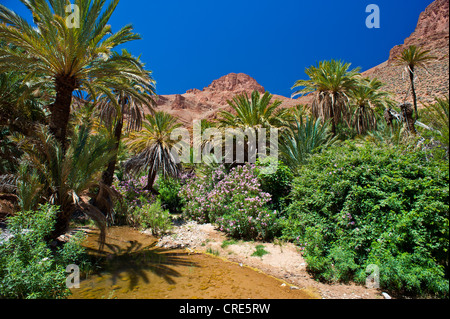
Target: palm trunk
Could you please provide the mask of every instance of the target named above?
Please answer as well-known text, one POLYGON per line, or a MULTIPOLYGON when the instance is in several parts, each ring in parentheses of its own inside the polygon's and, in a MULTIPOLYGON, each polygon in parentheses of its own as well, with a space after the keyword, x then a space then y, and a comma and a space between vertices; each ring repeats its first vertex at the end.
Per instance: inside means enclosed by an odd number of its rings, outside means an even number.
POLYGON ((410 103, 405 103, 401 105, 400 104, 400 108, 407 128, 410 133, 415 134, 416 134, 415 124, 415 120, 413 118, 413 111, 412 107, 410 103))
POLYGON ((150 167, 148 175, 148 180, 147 185, 145 188, 145 190, 147 190, 151 192, 156 195, 160 194, 155 190, 153 186, 156 178, 156 171, 150 167))
POLYGON ((118 120, 115 126, 114 134, 115 140, 115 144, 113 149, 115 153, 114 152, 114 156, 108 164, 107 168, 103 173, 102 177, 103 183, 107 185, 107 186, 111 186, 113 182, 115 169, 116 168, 117 158, 117 152, 119 148, 122 133, 123 123, 123 118, 119 120, 118 120))
POLYGON ((61 207, 61 211, 59 211, 56 217, 55 225, 52 232, 51 231, 50 238, 51 240, 55 240, 60 236, 67 232, 69 228, 70 220, 74 211, 75 211, 75 207, 71 204, 68 208, 66 204, 65 206, 67 207, 61 207))
POLYGON ((335 115, 335 107, 336 95, 334 92, 332 98, 331 109, 330 116, 332 120, 332 135, 333 137, 337 135, 337 125, 335 115))
MULTIPOLYGON (((51 112, 49 124, 50 131, 58 142, 60 143, 64 154, 65 154, 67 145, 66 146, 67 138, 67 128, 70 116, 73 90, 75 90, 75 79, 65 76, 61 76, 56 79, 55 84, 56 95, 54 103, 50 107, 50 112, 51 112)), ((55 239, 67 231, 72 213, 72 209, 65 207, 57 215, 54 229, 50 235, 51 239, 55 239)))
POLYGON ((59 213, 56 219, 56 222, 53 230, 50 236, 50 239, 55 240, 60 236, 64 234, 69 228, 70 217, 66 218, 63 213, 59 213))
POLYGON ((409 66, 410 70, 409 72, 411 84, 411 88, 412 92, 413 100, 415 115, 415 121, 417 121, 419 117, 418 117, 417 98, 415 90, 414 75, 414 66, 409 66))
POLYGON ((54 103, 50 107, 50 111, 51 113, 49 125, 51 132, 56 139, 61 145, 64 152, 66 151, 67 128, 70 116, 72 97, 73 92, 75 89, 75 79, 68 77, 60 77, 56 79, 56 97, 54 103))

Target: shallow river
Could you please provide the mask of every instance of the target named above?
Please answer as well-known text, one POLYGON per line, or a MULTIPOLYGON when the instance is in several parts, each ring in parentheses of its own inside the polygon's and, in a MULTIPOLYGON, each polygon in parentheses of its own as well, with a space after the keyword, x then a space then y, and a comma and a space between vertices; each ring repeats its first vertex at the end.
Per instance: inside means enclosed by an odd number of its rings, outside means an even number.
POLYGON ((72 290, 71 299, 108 299, 112 298, 125 299, 190 299, 194 298, 209 299, 308 299, 316 297, 311 293, 305 290, 291 290, 289 285, 285 285, 279 280, 249 268, 216 257, 203 254, 191 253, 184 250, 169 250, 156 247, 156 239, 128 227, 113 227, 108 229, 106 244, 103 251, 98 251, 97 232, 90 233, 85 243, 91 254, 99 257, 101 261, 101 270, 90 274, 86 278, 81 280, 80 288, 72 290))

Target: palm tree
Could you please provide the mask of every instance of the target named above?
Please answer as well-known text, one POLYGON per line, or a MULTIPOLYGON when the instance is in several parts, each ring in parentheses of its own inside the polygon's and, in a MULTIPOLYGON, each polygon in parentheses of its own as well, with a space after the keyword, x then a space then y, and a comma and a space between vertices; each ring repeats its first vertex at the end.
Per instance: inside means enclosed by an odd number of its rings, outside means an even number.
POLYGON ((399 56, 395 58, 395 64, 399 65, 404 66, 409 75, 413 100, 415 116, 415 121, 417 121, 419 117, 417 105, 417 98, 415 88, 415 72, 416 68, 421 67, 426 68, 427 64, 433 60, 437 58, 430 55, 430 50, 423 50, 422 48, 412 45, 403 50, 403 51, 399 56))
MULTIPOLYGON (((114 151, 118 151, 125 123, 125 128, 127 132, 135 130, 140 130, 145 113, 154 113, 152 108, 155 104, 153 97, 155 94, 155 81, 152 79, 150 71, 146 71, 141 63, 141 74, 135 76, 134 80, 112 79, 107 79, 106 83, 96 83, 97 88, 103 85, 107 86, 113 91, 113 95, 104 93, 98 98, 97 108, 100 110, 100 120, 104 123, 115 142, 114 151)), ((111 186, 112 184, 117 161, 117 152, 116 155, 108 164, 107 169, 103 172, 102 180, 106 185, 111 186)), ((130 55, 127 51, 123 50, 122 55, 130 55)))
POLYGON ((350 89, 354 87, 356 81, 356 77, 359 73, 359 68, 350 70, 351 63, 344 63, 340 61, 332 60, 319 62, 317 66, 312 66, 306 69, 305 73, 309 76, 309 80, 297 80, 292 89, 304 87, 293 93, 292 97, 311 93, 315 92, 315 97, 311 107, 313 116, 320 118, 324 121, 331 119, 333 135, 336 135, 336 130, 337 124, 343 120, 348 123, 349 116, 348 105, 349 99, 347 95, 350 89))
POLYGON ((26 20, 4 6, 0 4, 0 38, 4 39, 8 45, 0 47, 0 72, 6 72, 11 71, 26 72, 26 81, 32 81, 34 89, 39 89, 46 85, 50 84, 55 92, 54 102, 49 106, 50 115, 49 124, 50 130, 65 150, 66 146, 67 127, 71 111, 72 95, 75 90, 84 90, 92 94, 94 88, 92 86, 92 79, 131 78, 140 71, 129 57, 112 54, 114 48, 129 41, 139 39, 139 35, 132 32, 132 25, 127 25, 115 33, 111 33, 111 27, 107 24, 120 0, 113 0, 105 7, 105 0, 75 0, 80 15, 78 28, 66 23, 66 6, 70 5, 70 0, 53 0, 31 1, 22 0, 33 16, 35 26, 30 25, 26 20))
POLYGON ((447 96, 442 98, 437 98, 436 96, 434 103, 426 104, 423 113, 423 117, 427 119, 427 123, 431 126, 435 133, 435 136, 448 150, 449 146, 449 97, 447 96))
POLYGON ((146 115, 142 126, 142 130, 138 132, 131 132, 129 136, 126 140, 128 146, 136 155, 125 163, 125 168, 127 172, 138 173, 141 171, 148 170, 148 181, 145 189, 157 193, 153 186, 156 178, 159 173, 165 176, 170 176, 177 177, 179 173, 179 166, 173 152, 178 152, 177 145, 178 141, 171 139, 171 135, 174 130, 182 126, 182 124, 177 122, 177 118, 165 112, 159 111, 153 115, 146 115))
MULTIPOLYGON (((291 116, 289 110, 285 108, 279 108, 283 102, 278 100, 272 101, 273 95, 266 91, 261 97, 261 93, 256 90, 252 92, 250 99, 246 92, 235 96, 232 100, 227 101, 234 111, 234 113, 223 111, 219 114, 219 127, 224 128, 231 127, 241 129, 244 135, 244 159, 251 152, 248 148, 248 144, 245 139, 249 137, 246 134, 255 134, 255 143, 257 138, 255 129, 262 129, 278 128, 283 129, 287 126, 291 116)), ((261 151, 256 148, 253 152, 257 155, 261 151)), ((259 145, 258 141, 255 145, 259 145)), ((267 135, 270 132, 266 131, 267 135)), ((269 144, 269 139, 265 139, 267 140, 269 144)))
POLYGON ((320 149, 320 147, 325 147, 332 144, 336 141, 336 137, 332 138, 329 128, 330 119, 323 124, 320 118, 317 119, 307 116, 300 115, 294 119, 294 124, 290 126, 289 130, 285 131, 281 136, 280 149, 280 154, 284 162, 295 172, 296 172, 301 165, 306 163, 310 155, 311 155, 320 149))
POLYGON ((273 96, 268 92, 265 92, 263 96, 256 90, 252 92, 250 99, 246 92, 235 96, 231 101, 229 99, 227 102, 232 108, 236 114, 226 111, 222 111, 220 114, 219 123, 223 126, 229 126, 243 128, 249 128, 277 126, 280 121, 282 121, 282 114, 286 113, 285 109, 277 110, 282 102, 276 99, 272 104, 271 101, 273 96))
POLYGON ((17 186, 21 209, 26 210, 36 209, 39 203, 46 202, 56 205, 60 208, 52 237, 56 238, 67 230, 72 214, 77 210, 81 210, 94 220, 101 231, 101 243, 104 243, 106 223, 105 215, 90 202, 100 201, 103 192, 113 192, 100 182, 100 175, 106 164, 114 154, 111 150, 112 146, 112 141, 106 139, 102 136, 92 134, 91 127, 88 123, 76 129, 71 139, 66 153, 64 153, 60 144, 46 126, 40 125, 37 128, 33 137, 22 139, 18 142, 24 153, 20 169, 17 186))
POLYGON ((352 125, 356 130, 358 134, 365 134, 367 131, 376 129, 377 123, 374 108, 379 107, 385 107, 392 102, 388 99, 390 94, 380 89, 385 85, 377 79, 361 78, 356 85, 350 89, 348 95, 355 106, 355 110, 352 117, 352 125))

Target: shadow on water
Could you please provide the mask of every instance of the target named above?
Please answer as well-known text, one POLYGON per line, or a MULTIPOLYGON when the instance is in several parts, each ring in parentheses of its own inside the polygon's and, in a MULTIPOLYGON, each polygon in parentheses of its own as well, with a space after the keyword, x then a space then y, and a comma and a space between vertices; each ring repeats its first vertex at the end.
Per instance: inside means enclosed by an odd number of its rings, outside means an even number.
POLYGON ((180 272, 173 268, 182 266, 189 267, 197 267, 197 264, 188 258, 188 253, 183 251, 162 249, 156 246, 156 240, 149 244, 148 239, 140 240, 136 239, 125 241, 112 237, 107 237, 107 241, 103 250, 97 248, 91 243, 95 240, 90 240, 91 244, 87 244, 87 252, 95 262, 96 266, 101 270, 94 274, 102 278, 105 274, 111 279, 113 286, 125 275, 128 279, 130 291, 143 281, 146 284, 151 283, 148 275, 150 272, 162 278, 169 284, 176 284, 175 278, 180 277, 180 272))
POLYGON ((84 244, 93 263, 93 269, 88 276, 80 282, 80 288, 72 289, 71 299, 169 299, 190 299, 194 298, 215 299, 274 299, 308 299, 313 297, 309 292, 301 290, 293 290, 276 279, 246 267, 203 254, 189 253, 184 250, 170 250, 157 247, 157 239, 141 233, 134 229, 124 226, 108 228, 104 250, 98 250, 98 231, 90 231, 84 244))

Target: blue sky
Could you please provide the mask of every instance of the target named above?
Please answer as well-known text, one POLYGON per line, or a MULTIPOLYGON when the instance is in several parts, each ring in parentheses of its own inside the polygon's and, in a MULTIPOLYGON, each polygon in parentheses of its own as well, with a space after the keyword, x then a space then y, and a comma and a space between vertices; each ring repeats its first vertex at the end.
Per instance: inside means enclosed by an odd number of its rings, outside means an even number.
MULTIPOLYGON (((229 0, 225 1, 211 0, 121 0, 110 21, 114 32, 130 22, 143 39, 125 45, 133 55, 141 57, 157 82, 157 94, 181 94, 192 88, 202 89, 218 78, 232 72, 250 74, 270 93, 288 96, 292 94, 291 86, 299 79, 306 79, 305 68, 327 59, 339 59, 366 70, 387 60, 390 48, 401 43, 414 31, 420 14, 433 0, 317 0, 313 1, 291 0, 229 0), (365 7, 370 4, 377 4, 380 9, 380 29, 368 29, 365 24, 368 14, 365 7)), ((29 14, 19 0, 0 0, 3 4, 29 19, 29 14)))

